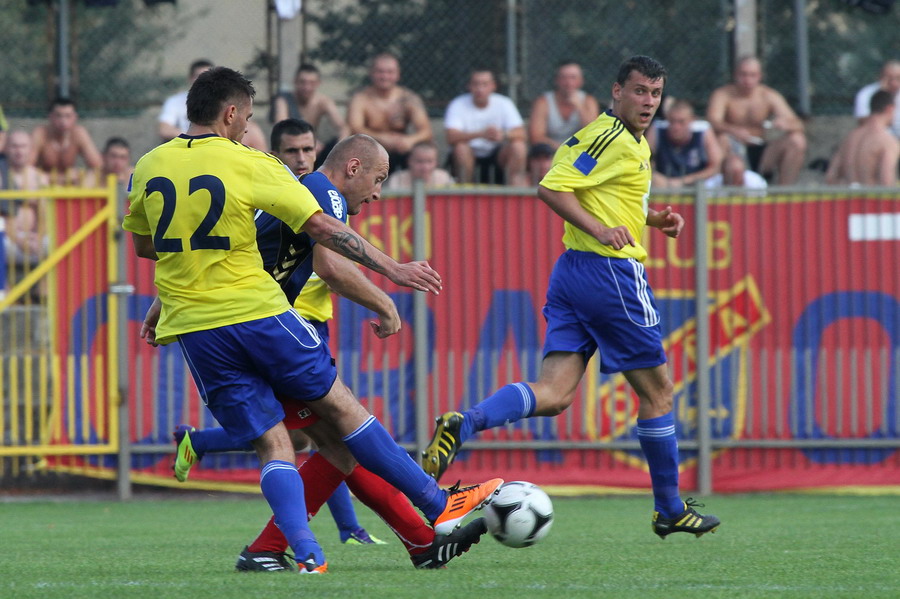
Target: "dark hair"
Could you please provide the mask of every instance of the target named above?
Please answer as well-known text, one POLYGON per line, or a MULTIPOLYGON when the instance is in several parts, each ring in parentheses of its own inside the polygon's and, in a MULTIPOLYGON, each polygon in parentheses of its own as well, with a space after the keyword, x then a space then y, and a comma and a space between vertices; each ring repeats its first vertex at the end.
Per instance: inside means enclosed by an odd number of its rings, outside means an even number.
POLYGON ((202 68, 211 68, 215 66, 210 60, 206 59, 198 59, 191 63, 189 70, 189 76, 193 76, 195 70, 202 68))
POLYGON ((317 74, 315 75, 320 75, 319 69, 314 65, 310 63, 303 63, 298 66, 296 71, 295 76, 303 72, 309 72, 317 74))
POLYGON ((881 113, 889 106, 894 104, 894 97, 890 92, 883 90, 879 90, 871 97, 869 105, 870 105, 870 112, 873 114, 881 113))
POLYGON ((58 107, 70 106, 75 107, 75 103, 70 97, 59 96, 52 100, 48 108, 48 112, 52 112, 54 108, 58 107))
POLYGON ((646 56, 638 55, 630 58, 623 62, 619 69, 616 81, 622 86, 624 86, 632 71, 636 71, 652 81, 661 79, 665 83, 667 75, 665 67, 660 63, 654 59, 646 56))
POLYGON ((190 88, 187 99, 187 118, 193 123, 204 126, 208 126, 214 123, 220 112, 228 103, 237 104, 246 101, 250 101, 255 95, 255 90, 251 82, 240 73, 227 67, 214 67, 200 75, 190 88))
POLYGON ((315 132, 313 126, 305 120, 289 118, 278 122, 273 126, 270 137, 270 145, 273 152, 280 152, 281 148, 281 137, 284 135, 301 135, 307 133, 312 133, 315 138, 315 132))
POLYGON ((110 137, 106 142, 104 147, 103 152, 104 153, 108 152, 110 148, 115 147, 122 147, 130 151, 130 145, 124 138, 120 137, 110 137))

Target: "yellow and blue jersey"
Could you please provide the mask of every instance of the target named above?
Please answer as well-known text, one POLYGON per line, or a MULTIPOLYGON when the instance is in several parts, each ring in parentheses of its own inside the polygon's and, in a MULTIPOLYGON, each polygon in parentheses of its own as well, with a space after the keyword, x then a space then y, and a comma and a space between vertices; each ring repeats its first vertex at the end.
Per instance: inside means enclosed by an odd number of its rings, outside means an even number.
POLYGON ((157 338, 163 343, 173 342, 176 335, 230 325, 275 315, 291 308, 277 282, 265 271, 256 240, 255 213, 258 208, 275 216, 293 231, 299 231, 306 221, 321 208, 309 190, 299 184, 287 168, 275 157, 227 139, 210 134, 199 136, 182 135, 152 150, 137 162, 129 191, 130 212, 124 219, 123 228, 136 234, 151 236, 157 257, 155 281, 162 303, 162 312, 157 328, 157 338))
MULTIPOLYGON (((296 300, 313 274, 312 265, 312 254, 315 241, 306 233, 294 233, 291 228, 270 214, 259 212, 256 219, 257 241, 264 267, 280 285, 288 302, 296 305, 296 300)), ((348 219, 346 200, 325 175, 320 172, 314 172, 300 177, 301 184, 311 192, 324 213, 346 223, 348 219)), ((324 282, 319 281, 324 289, 317 292, 328 300, 328 318, 319 318, 306 310, 301 310, 301 315, 312 320, 327 321, 330 317, 330 299, 324 282)), ((311 309, 322 309, 321 304, 315 304, 311 309)))
POLYGON ((569 222, 565 223, 563 242, 566 248, 620 258, 634 258, 642 262, 648 254, 640 244, 646 221, 651 179, 649 146, 643 136, 639 141, 625 128, 624 123, 607 111, 578 132, 560 147, 555 154, 552 168, 540 183, 545 187, 555 191, 573 192, 582 207, 607 227, 626 226, 637 243, 634 247, 627 245, 620 251, 602 243, 569 222))

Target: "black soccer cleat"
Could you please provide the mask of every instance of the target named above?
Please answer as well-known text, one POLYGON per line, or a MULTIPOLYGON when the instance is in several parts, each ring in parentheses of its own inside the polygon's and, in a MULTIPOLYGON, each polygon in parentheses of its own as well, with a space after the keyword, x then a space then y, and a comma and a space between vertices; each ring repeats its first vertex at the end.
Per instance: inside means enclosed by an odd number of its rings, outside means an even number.
POLYGON ((413 564, 417 569, 437 569, 445 567, 448 562, 468 551, 473 544, 477 544, 480 540, 481 536, 488 531, 483 517, 474 520, 465 526, 458 529, 447 535, 436 535, 432 545, 422 553, 409 556, 413 564))
POLYGON ((290 556, 282 552, 251 552, 247 545, 240 554, 235 567, 237 571, 244 572, 266 572, 291 571, 295 569, 290 556))
POLYGON ((458 412, 447 412, 436 419, 436 428, 431 441, 422 454, 424 471, 438 481, 453 462, 461 446, 460 433, 464 416, 458 412))
POLYGON ((667 535, 677 532, 684 532, 693 533, 698 538, 708 532, 715 532, 720 524, 720 520, 716 516, 699 514, 693 507, 704 507, 704 505, 689 498, 684 502, 685 510, 675 518, 664 518, 658 512, 654 511, 652 521, 652 529, 660 538, 665 539, 667 535))

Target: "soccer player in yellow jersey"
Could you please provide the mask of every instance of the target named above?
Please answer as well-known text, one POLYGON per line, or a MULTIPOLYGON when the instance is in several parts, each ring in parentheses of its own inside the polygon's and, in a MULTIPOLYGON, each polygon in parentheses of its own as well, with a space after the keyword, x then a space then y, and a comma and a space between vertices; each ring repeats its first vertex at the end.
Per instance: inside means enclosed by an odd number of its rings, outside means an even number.
MULTIPOLYGON (((178 341, 202 397, 217 420, 235 440, 252 443, 262 464, 260 485, 280 527, 296 554, 301 573, 322 573, 328 568, 321 548, 308 527, 301 480, 294 464, 294 451, 282 420, 286 416, 274 393, 311 398, 310 408, 336 427, 359 462, 403 491, 440 532, 451 532, 468 513, 489 499, 502 480, 459 491, 452 498, 418 467, 338 378, 328 350, 311 326, 292 310, 279 284, 264 270, 256 243, 255 210, 260 209, 272 214, 292 229, 386 276, 398 285, 439 293, 440 277, 425 261, 400 264, 383 254, 339 220, 324 214, 317 201, 276 158, 240 144, 253 110, 253 85, 237 71, 219 66, 199 76, 188 93, 187 110, 191 126, 188 132, 152 150, 137 163, 129 191, 130 211, 122 226, 132 234, 136 255, 157 261, 155 281, 163 307, 155 336, 160 343, 178 341)), ((358 172, 359 182, 376 197, 387 174, 387 153, 380 147, 377 168, 358 172)))
POLYGON ((449 412, 439 417, 435 434, 424 454, 426 470, 438 479, 450 464, 463 442, 477 432, 532 416, 557 416, 572 403, 590 357, 599 348, 602 373, 622 372, 640 399, 636 431, 650 471, 655 503, 653 530, 662 538, 673 532, 690 532, 698 535, 715 530, 720 521, 714 516, 697 514, 693 500, 681 501, 678 486, 678 453, 673 413, 673 385, 668 376, 657 311, 642 263, 648 253, 639 243, 645 226, 657 228, 670 237, 677 237, 685 224, 683 218, 669 207, 659 211, 647 207, 651 180, 649 147, 643 136, 659 106, 666 77, 665 68, 654 59, 637 55, 624 62, 612 87, 613 107, 566 141, 556 152, 552 168, 538 186, 538 196, 565 220, 563 242, 567 249, 553 268, 543 312, 548 323, 539 381, 507 385, 466 412, 449 412))

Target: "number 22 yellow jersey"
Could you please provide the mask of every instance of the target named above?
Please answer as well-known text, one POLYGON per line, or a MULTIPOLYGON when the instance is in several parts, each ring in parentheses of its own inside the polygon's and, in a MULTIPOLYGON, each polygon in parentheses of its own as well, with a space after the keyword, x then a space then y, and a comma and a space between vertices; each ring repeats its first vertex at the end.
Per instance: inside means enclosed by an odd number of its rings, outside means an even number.
POLYGON ((315 199, 275 157, 227 139, 210 134, 194 137, 182 135, 152 150, 137 162, 129 192, 130 213, 124 219, 123 228, 136 234, 151 236, 158 257, 155 281, 163 306, 156 333, 160 343, 170 343, 179 334, 249 321, 282 313, 290 307, 279 285, 264 269, 257 245, 254 218, 256 208, 271 213, 298 232, 313 213, 321 210, 315 199))

